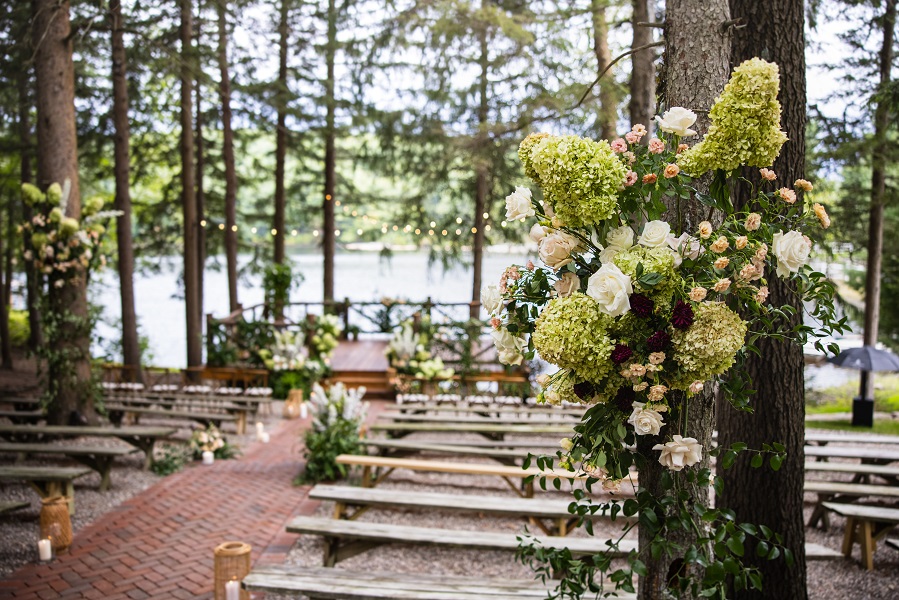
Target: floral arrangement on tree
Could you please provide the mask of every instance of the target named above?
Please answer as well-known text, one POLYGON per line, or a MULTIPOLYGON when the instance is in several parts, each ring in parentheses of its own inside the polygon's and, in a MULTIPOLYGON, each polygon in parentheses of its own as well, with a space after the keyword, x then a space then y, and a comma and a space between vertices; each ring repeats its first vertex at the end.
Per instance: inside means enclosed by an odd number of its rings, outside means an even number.
POLYGON ((335 315, 324 315, 320 316, 308 315, 304 325, 304 331, 310 360, 318 360, 328 365, 339 340, 342 330, 339 318, 335 315))
POLYGON ((193 429, 189 443, 189 447, 194 459, 199 460, 202 456, 203 452, 212 452, 217 459, 227 459, 234 458, 238 453, 237 449, 233 446, 229 444, 215 425, 209 424, 206 429, 193 429))
POLYGON ((326 392, 317 382, 313 387, 309 403, 313 419, 311 428, 306 432, 304 456, 306 460, 305 469, 299 479, 304 482, 312 483, 329 480, 335 480, 346 476, 346 466, 335 463, 336 457, 341 454, 359 454, 362 450, 360 439, 369 404, 362 400, 366 391, 365 386, 350 390, 342 382, 333 384, 326 392))

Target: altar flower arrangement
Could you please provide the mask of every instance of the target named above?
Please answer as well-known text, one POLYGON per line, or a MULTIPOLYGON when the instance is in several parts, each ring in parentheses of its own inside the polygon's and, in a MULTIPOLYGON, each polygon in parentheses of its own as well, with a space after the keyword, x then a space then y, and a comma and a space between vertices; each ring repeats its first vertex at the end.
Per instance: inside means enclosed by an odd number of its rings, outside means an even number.
POLYGON ((305 336, 302 331, 283 330, 273 333, 274 343, 267 356, 263 357, 266 368, 274 371, 299 370, 303 368, 306 362, 305 336))
MULTIPOLYGON (((542 133, 526 136, 518 151, 525 171, 543 195, 517 188, 507 202, 509 222, 520 223, 538 244, 539 267, 510 265, 495 286, 487 286, 481 300, 489 314, 500 362, 515 365, 538 354, 559 369, 541 380, 540 403, 577 402, 589 407, 575 436, 566 443, 563 464, 579 464, 586 473, 597 473, 614 488, 635 461, 633 446, 640 435, 658 440, 650 457, 675 472, 695 466, 707 451, 690 434, 690 423, 668 418, 708 386, 720 382, 760 336, 773 335, 804 341, 809 329, 784 330, 776 318, 783 309, 768 302, 768 278, 787 278, 825 328, 834 322, 830 283, 808 266, 813 244, 810 236, 831 224, 823 206, 807 201, 813 185, 802 179, 786 187, 770 167, 787 137, 779 128, 778 67, 756 58, 740 65, 711 111, 712 125, 704 139, 687 148, 697 115, 683 107, 672 107, 656 119, 661 133, 644 145, 645 127, 639 125, 612 143, 542 133), (745 165, 762 167, 761 183, 753 192, 750 210, 735 210, 728 199, 726 173, 745 165), (677 202, 693 197, 709 208, 709 219, 691 223, 682 217, 677 202), (711 193, 704 194, 694 189, 691 178, 715 171, 711 193), (530 211, 523 206, 523 198, 531 198, 530 211)), ((749 391, 735 386, 721 385, 725 395, 737 406, 746 407, 749 391)))
POLYGON ((328 480, 335 480, 345 476, 347 467, 336 463, 335 458, 341 454, 357 454, 363 452, 360 437, 368 409, 368 403, 362 400, 366 391, 365 387, 350 389, 339 381, 326 390, 316 382, 313 387, 309 402, 312 416, 312 426, 305 434, 304 454, 306 461, 305 469, 298 479, 303 482, 311 483, 328 480))
POLYGON ((335 315, 309 315, 305 321, 304 330, 306 342, 310 359, 320 361, 328 365, 335 349, 337 348, 342 330, 339 318, 335 315))
POLYGON ((431 354, 426 346, 427 340, 425 335, 414 332, 412 321, 407 321, 395 332, 386 349, 385 353, 391 367, 402 373, 410 373, 414 369, 413 362, 430 360, 431 354))

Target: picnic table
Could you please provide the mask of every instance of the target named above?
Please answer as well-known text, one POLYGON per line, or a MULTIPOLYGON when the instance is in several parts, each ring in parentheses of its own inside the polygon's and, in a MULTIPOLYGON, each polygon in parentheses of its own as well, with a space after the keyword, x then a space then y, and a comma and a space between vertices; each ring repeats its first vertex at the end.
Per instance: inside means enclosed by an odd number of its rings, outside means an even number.
POLYGON ((168 427, 131 426, 127 427, 77 426, 31 425, 10 425, 0 424, 0 438, 16 442, 39 442, 50 437, 114 437, 120 439, 144 452, 145 456, 145 467, 149 468, 153 461, 153 450, 157 441, 168 438, 177 432, 176 428, 168 427))
POLYGON ((62 496, 66 497, 70 514, 75 515, 74 490, 73 480, 92 472, 90 468, 18 466, 0 466, 0 481, 26 481, 43 499, 55 496, 62 496))
POLYGON ((77 446, 65 446, 41 443, 6 443, 0 442, 0 453, 14 453, 22 456, 38 454, 62 455, 74 459, 100 474, 101 478, 100 491, 106 491, 110 486, 110 472, 115 458, 132 454, 139 450, 133 447, 77 446))
POLYGON ((822 506, 828 510, 847 518, 842 549, 844 556, 851 557, 854 544, 859 542, 861 553, 861 563, 869 571, 873 571, 873 555, 876 550, 876 542, 886 536, 899 522, 899 509, 874 506, 826 502, 822 506))
POLYGON ((0 418, 4 418, 9 419, 13 424, 36 423, 45 418, 45 412, 42 410, 36 409, 38 410, 0 410, 0 418))
POLYGON ((570 415, 549 413, 544 411, 540 413, 530 414, 523 416, 507 413, 496 415, 479 414, 471 413, 459 415, 453 414, 425 415, 391 411, 378 414, 378 420, 389 420, 395 422, 417 422, 442 424, 453 423, 498 423, 514 425, 537 425, 568 424, 572 426, 580 422, 580 418, 570 415))

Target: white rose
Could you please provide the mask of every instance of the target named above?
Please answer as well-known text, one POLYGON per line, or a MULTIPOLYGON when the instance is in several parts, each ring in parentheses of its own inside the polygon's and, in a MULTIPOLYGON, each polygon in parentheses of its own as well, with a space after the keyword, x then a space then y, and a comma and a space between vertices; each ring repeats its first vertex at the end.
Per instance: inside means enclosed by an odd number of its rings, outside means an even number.
POLYGON ((480 298, 482 306, 490 316, 500 311, 503 305, 503 299, 501 293, 496 285, 489 285, 482 289, 480 298))
POLYGON ((555 232, 544 237, 539 244, 538 254, 542 262, 551 268, 558 269, 572 262, 571 253, 578 245, 578 240, 572 236, 561 232, 555 232))
POLYGON ((669 224, 660 220, 652 221, 645 224, 643 231, 637 242, 637 243, 646 247, 654 248, 665 245, 667 238, 670 234, 671 228, 669 224))
POLYGON ((785 234, 779 232, 773 235, 773 252, 777 260, 777 275, 781 277, 788 277, 790 273, 795 273, 808 262, 811 245, 802 234, 796 231, 790 231, 785 234))
POLYGON ((666 241, 670 248, 676 251, 681 257, 693 260, 697 259, 705 251, 700 242, 697 238, 693 237, 686 233, 676 238, 670 234, 667 238, 666 241))
POLYGON ((681 137, 687 137, 696 135, 696 131, 688 128, 695 123, 697 116, 693 111, 682 107, 672 107, 660 117, 656 115, 655 119, 661 131, 675 134, 681 137))
POLYGON ((524 359, 522 351, 527 342, 525 338, 513 336, 507 329, 503 328, 502 329, 491 331, 491 335, 498 353, 498 359, 502 364, 511 365, 520 365, 524 359))
POLYGON ((534 224, 530 230, 529 235, 530 239, 537 243, 539 243, 547 234, 547 229, 539 224, 534 224))
POLYGON ((661 454, 659 458, 659 463, 671 470, 676 471, 681 471, 684 467, 693 465, 699 462, 702 458, 702 447, 695 438, 684 438, 679 435, 673 435, 673 441, 663 444, 658 444, 653 447, 653 450, 661 450, 661 454))
POLYGON ((535 216, 536 212, 531 202, 532 194, 529 188, 521 186, 517 186, 514 192, 506 197, 506 219, 512 221, 535 216))
POLYGON ((606 237, 607 244, 621 249, 627 249, 633 246, 634 232, 629 226, 625 225, 609 231, 606 237))
POLYGON ((615 264, 605 264, 588 279, 587 295, 595 299, 599 305, 601 311, 614 317, 625 314, 630 308, 629 297, 633 290, 630 276, 626 275, 615 264))
POLYGON ((576 292, 580 289, 580 278, 574 273, 570 272, 566 272, 554 283, 553 287, 560 297, 565 298, 576 292))
POLYGON ((616 246, 610 245, 603 249, 600 253, 598 257, 602 264, 609 264, 613 262, 615 257, 622 251, 622 248, 616 246))
POLYGON ((658 411, 644 408, 646 403, 634 402, 632 406, 634 410, 628 419, 628 423, 632 425, 637 435, 658 435, 662 426, 665 424, 662 416, 658 411))

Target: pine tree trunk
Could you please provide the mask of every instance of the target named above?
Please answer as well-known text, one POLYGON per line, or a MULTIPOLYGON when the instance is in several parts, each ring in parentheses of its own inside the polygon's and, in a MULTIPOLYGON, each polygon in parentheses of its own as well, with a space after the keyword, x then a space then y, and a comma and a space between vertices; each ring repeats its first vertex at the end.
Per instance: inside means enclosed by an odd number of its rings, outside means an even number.
MULTIPOLYGON (((74 98, 74 70, 68 0, 35 0, 33 27, 34 58, 37 86, 36 104, 38 117, 37 124, 39 188, 45 189, 52 183, 69 183, 70 189, 65 215, 80 220, 81 211, 74 98)), ((66 286, 50 290, 50 310, 58 319, 63 316, 54 335, 53 351, 68 354, 68 361, 51 361, 48 374, 51 388, 56 390, 48 410, 47 420, 49 424, 66 423, 76 412, 90 421, 96 420, 92 399, 85 386, 90 382, 90 340, 85 271, 79 268, 66 286)))
MULTIPOLYGON (((752 398, 754 414, 738 411, 723 402, 718 413, 719 442, 726 446, 739 441, 759 449, 763 443, 783 443, 789 456, 779 471, 751 468, 748 457, 740 457, 732 469, 718 472, 726 483, 718 504, 735 511, 738 520, 767 526, 784 536, 785 545, 792 550, 796 560, 792 568, 782 559, 771 561, 756 558, 753 544, 747 544, 745 562, 761 569, 764 592, 734 592, 734 598, 807 599, 803 511, 804 452, 804 364, 802 348, 795 343, 762 339, 758 344, 760 355, 749 354, 746 369, 757 392, 752 398)), ((747 27, 734 30, 732 56, 733 66, 753 57, 762 57, 779 65, 781 87, 779 97, 782 107, 782 127, 789 137, 773 167, 778 176, 778 185, 791 187, 795 180, 804 176, 806 110, 804 8, 802 0, 790 0, 779 3, 777 11, 751 0, 729 0, 733 19, 742 18, 747 27)), ((801 301, 780 278, 768 276, 769 300, 774 306, 791 305, 799 311, 788 326, 799 325, 803 311, 801 301)), ((747 207, 750 201, 751 187, 744 182, 736 182, 732 190, 735 207, 747 207)), ((742 176, 756 185, 762 181, 757 169, 745 169, 742 176)))
POLYGON ((199 366, 203 363, 199 298, 197 233, 199 227, 196 202, 192 102, 194 67, 194 50, 192 46, 192 0, 180 0, 180 37, 181 41, 180 100, 180 116, 181 134, 180 138, 182 199, 184 250, 184 282, 186 321, 187 367, 199 366))
MULTIPOLYGON (((631 70, 629 111, 631 125, 642 124, 646 126, 648 130, 652 129, 656 103, 655 96, 655 51, 647 49, 631 55, 632 71, 631 70)), ((649 0, 632 0, 633 8, 632 25, 633 31, 631 48, 641 47, 653 42, 652 28, 636 26, 639 23, 649 23, 654 19, 649 6, 649 0)))
MULTIPOLYGON (((669 0, 667 10, 665 74, 667 78, 666 105, 686 107, 697 111, 707 111, 726 83, 729 73, 730 40, 722 30, 722 24, 730 18, 726 0, 669 0)), ((639 579, 638 600, 656 600, 667 597, 668 583, 675 574, 685 575, 681 558, 662 555, 656 560, 650 553, 651 536, 642 526, 639 531, 640 557, 647 567, 648 575, 639 579)), ((679 402, 672 407, 671 423, 686 405, 687 414, 684 421, 690 425, 684 435, 696 438, 705 450, 698 468, 708 468, 712 434, 715 424, 715 404, 712 390, 707 390, 686 401, 682 394, 679 402)), ((638 449, 649 458, 640 473, 640 485, 656 496, 662 496, 661 479, 664 469, 655 458, 656 452, 651 451, 652 441, 642 437, 638 442, 638 449)), ((697 225, 706 215, 706 208, 694 200, 682 203, 679 211, 681 222, 672 224, 677 231, 695 231, 697 225)), ((683 482, 694 502, 709 506, 709 488, 705 486, 683 482)), ((671 533, 668 539, 686 547, 696 543, 696 535, 690 532, 680 531, 671 533)), ((707 112, 698 112, 701 116, 694 127, 702 135, 708 128, 707 112)), ((689 574, 701 578, 701 572, 689 574)))
MULTIPOLYGON (((13 367, 13 363, 9 330, 9 291, 11 287, 11 250, 12 242, 15 238, 12 235, 11 227, 7 227, 7 244, 4 248, 4 239, 0 239, 0 256, 4 256, 4 250, 9 258, 6 262, 6 267, 0 275, 0 368, 10 371, 13 367)), ((10 225, 13 221, 13 210, 14 202, 12 196, 8 200, 7 221, 10 225)))
MULTIPOLYGON (((273 229, 275 233, 273 258, 276 265, 282 265, 285 260, 285 216, 286 200, 285 177, 285 164, 287 144, 286 118, 288 85, 287 78, 288 36, 288 0, 282 0, 280 5, 279 32, 279 69, 276 95, 277 113, 275 161, 275 188, 273 229)), ((275 321, 283 320, 283 303, 277 302, 273 308, 275 321)))
POLYGON ((230 80, 227 53, 226 1, 222 0, 215 3, 218 15, 218 59, 220 74, 220 94, 222 113, 223 144, 222 149, 225 179, 225 248, 227 268, 230 311, 238 310, 238 290, 237 249, 238 241, 236 219, 236 203, 237 183, 233 145, 232 114, 230 103, 230 80))
POLYGON ((475 162, 475 207, 472 250, 473 283, 470 319, 478 319, 480 311, 479 305, 482 282, 482 267, 486 220, 484 216, 487 205, 489 191, 487 155, 488 151, 487 123, 488 117, 488 77, 489 61, 486 23, 481 23, 479 32, 480 54, 479 61, 481 69, 479 83, 478 130, 476 135, 475 162))
MULTIPOLYGON (((607 140, 611 140, 617 137, 617 116, 619 99, 614 79, 613 70, 608 70, 599 81, 599 89, 600 106, 599 119, 600 137, 607 140)), ((597 62, 597 74, 603 73, 610 64, 612 59, 608 41, 609 30, 606 15, 606 11, 609 6, 608 0, 591 0, 591 9, 593 28, 593 47, 597 62)))
MULTIPOLYGON (((32 165, 33 151, 30 118, 31 103, 29 99, 29 70, 24 68, 19 70, 17 78, 19 139, 22 149, 20 155, 20 177, 22 183, 29 183, 33 182, 32 165)), ((29 337, 28 346, 30 351, 35 352, 40 346, 42 342, 42 328, 40 308, 39 275, 35 269, 32 261, 24 261, 24 268, 26 276, 27 305, 29 328, 29 337)), ((23 216, 24 220, 30 221, 33 215, 31 208, 27 203, 22 202, 23 216)), ((30 232, 23 231, 23 243, 30 245, 30 232)))
POLYGON ((127 70, 121 0, 111 0, 109 8, 111 20, 112 42, 113 121, 115 126, 114 149, 115 206, 123 214, 117 218, 118 269, 120 282, 123 364, 132 369, 136 381, 142 381, 140 348, 138 337, 133 278, 134 264, 134 253, 132 239, 130 186, 130 127, 128 117, 128 107, 127 70))
MULTIPOLYGON (((197 229, 197 294, 198 316, 202 334, 202 328, 204 321, 205 273, 206 247, 207 234, 205 229, 208 225, 205 212, 205 187, 204 182, 205 160, 205 144, 203 134, 204 123, 202 101, 202 72, 199 72, 195 80, 196 115, 195 119, 196 183, 196 213, 199 225, 197 229)), ((202 4, 198 4, 196 28, 196 38, 200 44, 202 23, 202 4)))
POLYGON ((327 72, 325 86, 326 118, 325 129, 325 146, 323 218, 323 230, 322 235, 324 266, 323 298, 326 303, 334 301, 335 259, 336 244, 335 225, 335 201, 336 174, 335 123, 336 103, 334 82, 337 39, 337 12, 335 0, 329 0, 327 17, 328 23, 327 45, 325 51, 327 72))

